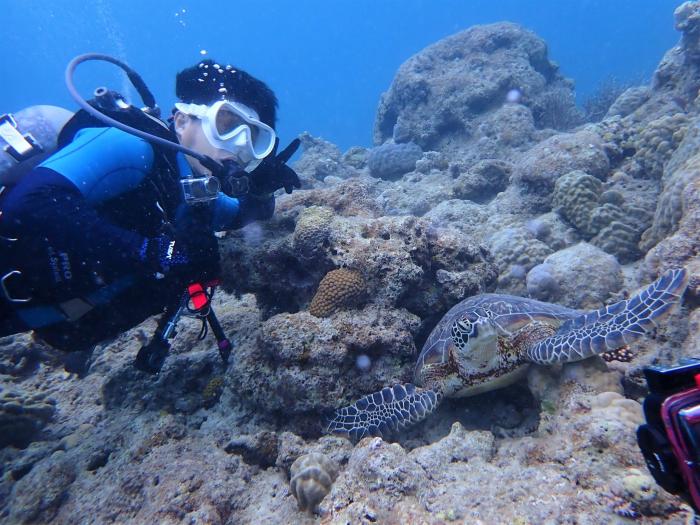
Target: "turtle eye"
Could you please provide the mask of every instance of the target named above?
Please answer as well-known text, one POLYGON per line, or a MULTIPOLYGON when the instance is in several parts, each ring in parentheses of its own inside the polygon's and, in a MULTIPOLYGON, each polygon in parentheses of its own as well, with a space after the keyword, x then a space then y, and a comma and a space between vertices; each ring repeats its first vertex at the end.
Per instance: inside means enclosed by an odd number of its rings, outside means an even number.
POLYGON ((466 320, 460 320, 456 321, 457 328, 461 331, 466 333, 470 333, 472 324, 469 320, 464 319, 466 320))
POLYGON ((458 348, 465 348, 468 342, 470 337, 476 337, 477 331, 476 324, 465 317, 454 322, 451 332, 453 341, 458 348))

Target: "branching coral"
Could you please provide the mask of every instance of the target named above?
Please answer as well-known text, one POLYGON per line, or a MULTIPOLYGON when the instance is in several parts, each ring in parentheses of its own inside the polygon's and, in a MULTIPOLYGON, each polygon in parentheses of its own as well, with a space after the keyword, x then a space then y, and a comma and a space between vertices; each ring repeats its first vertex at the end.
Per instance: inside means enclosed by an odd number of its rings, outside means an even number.
POLYGON ((313 510, 323 499, 329 491, 338 474, 338 467, 333 461, 323 454, 317 453, 311 453, 298 457, 290 467, 290 490, 295 497, 301 510, 313 510))
POLYGON ((360 273, 356 271, 344 268, 340 268, 327 273, 321 281, 317 292, 312 300, 309 308, 309 312, 316 317, 327 317, 339 310, 357 304, 364 296, 366 289, 366 284, 360 273))

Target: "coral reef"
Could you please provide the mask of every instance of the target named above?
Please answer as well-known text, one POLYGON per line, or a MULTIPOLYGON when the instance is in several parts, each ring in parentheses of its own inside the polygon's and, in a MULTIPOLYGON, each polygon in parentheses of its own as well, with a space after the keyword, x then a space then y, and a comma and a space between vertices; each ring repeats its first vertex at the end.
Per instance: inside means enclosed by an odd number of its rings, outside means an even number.
POLYGON ((357 175, 356 167, 345 161, 339 149, 333 144, 320 138, 312 136, 306 132, 300 135, 302 153, 301 158, 295 163, 295 169, 303 182, 303 187, 308 187, 316 185, 317 181, 322 181, 329 177, 343 179, 357 175))
POLYGON ((643 250, 647 251, 664 238, 675 231, 682 216, 684 207, 682 194, 687 186, 697 179, 700 171, 700 155, 697 155, 697 148, 700 144, 700 132, 695 124, 684 140, 669 161, 668 166, 662 179, 663 188, 659 197, 652 224, 648 230, 644 232, 640 245, 643 250))
MULTIPOLYGON (((392 138, 397 143, 413 141, 424 150, 453 151, 479 145, 470 150, 474 161, 492 156, 492 144, 499 142, 499 134, 491 125, 482 130, 480 126, 494 112, 503 106, 509 90, 518 89, 520 106, 515 112, 541 128, 554 123, 546 121, 546 115, 576 112, 571 92, 571 84, 558 74, 556 65, 549 61, 545 43, 535 35, 519 26, 507 22, 483 26, 476 26, 456 34, 428 47, 405 62, 399 69, 390 88, 381 98, 375 122, 374 141, 379 145, 392 138)), ((492 121, 505 134, 520 133, 511 124, 511 119, 506 119, 502 126, 492 121)))
POLYGON ((328 493, 338 474, 338 466, 324 454, 316 453, 309 453, 296 459, 290 468, 290 490, 297 500, 300 510, 314 510, 328 493))
POLYGON ((224 382, 224 378, 220 376, 216 376, 209 380, 202 392, 202 395, 205 407, 209 408, 217 403, 221 396, 225 384, 224 382))
POLYGON ((422 156, 422 149, 417 145, 412 143, 400 144, 387 143, 370 150, 367 156, 367 165, 369 169, 369 173, 374 177, 390 180, 394 180, 415 169, 416 163, 422 156))
POLYGON ((308 312, 317 317, 327 317, 341 309, 357 305, 362 299, 365 294, 366 288, 366 284, 360 272, 344 268, 340 268, 327 273, 321 281, 319 287, 310 304, 308 312))
POLYGON ((684 113, 677 113, 673 115, 665 115, 648 123, 635 134, 632 140, 622 146, 635 150, 634 160, 637 165, 633 167, 642 177, 651 178, 660 178, 663 173, 663 168, 670 158, 673 152, 681 142, 687 129, 688 119, 684 113))
POLYGON ((696 171, 695 177, 685 186, 682 195, 681 217, 676 232, 663 240, 649 251, 645 258, 645 266, 648 273, 653 276, 661 273, 668 268, 695 265, 700 264, 699 245, 700 247, 700 177, 696 171))
POLYGON ((520 227, 518 228, 507 228, 499 231, 490 238, 489 244, 489 248, 494 257, 500 272, 504 273, 513 265, 521 266, 527 271, 543 261, 546 257, 552 253, 552 249, 545 243, 537 239, 525 228, 520 227))
MULTIPOLYGON (((373 148, 354 147, 343 153, 332 143, 306 133, 301 136, 303 153, 295 165, 303 188, 277 197, 274 218, 221 236, 224 290, 214 296, 214 308, 234 348, 229 364, 222 363, 213 339, 200 340, 201 321, 184 315, 161 373, 153 378, 132 368, 135 353, 156 327, 156 318, 96 347, 86 376, 81 379, 65 373, 61 356, 26 333, 0 339, 0 521, 11 523, 235 523, 560 523, 614 523, 634 519, 641 523, 692 522, 690 507, 652 483, 634 438, 646 389, 641 368, 649 364, 669 364, 700 351, 700 1, 682 3, 674 15, 682 40, 663 57, 650 85, 628 89, 611 105, 604 120, 559 132, 581 122, 573 102, 571 85, 548 58, 544 41, 510 22, 473 27, 433 44, 405 61, 378 104, 373 148), (443 313, 464 298, 494 291, 525 295, 579 309, 597 308, 628 296, 668 268, 686 267, 691 279, 681 307, 657 328, 657 338, 640 340, 629 348, 630 363, 591 359, 549 367, 528 366, 526 381, 470 398, 446 399, 425 424, 402 432, 395 443, 369 437, 353 446, 347 439, 322 435, 322 416, 368 392, 412 380, 416 354, 443 313), (361 273, 366 302, 317 318, 319 284, 337 271, 361 273)), ((333 293, 325 313, 335 310, 333 293)))
POLYGON ((602 182, 597 178, 577 170, 568 173, 557 180, 555 184, 552 204, 557 211, 580 231, 590 237, 596 233, 591 224, 591 218, 594 209, 598 206, 602 189, 602 182))

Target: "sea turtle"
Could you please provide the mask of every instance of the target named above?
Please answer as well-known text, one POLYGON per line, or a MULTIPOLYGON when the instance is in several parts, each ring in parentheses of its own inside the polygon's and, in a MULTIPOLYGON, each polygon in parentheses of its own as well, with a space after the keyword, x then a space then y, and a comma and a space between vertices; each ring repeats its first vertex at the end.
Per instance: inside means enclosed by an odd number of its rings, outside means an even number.
POLYGON ((417 360, 414 376, 415 384, 400 384, 363 397, 352 405, 338 409, 324 428, 329 433, 344 435, 356 441, 367 435, 382 435, 419 422, 434 411, 444 397, 463 397, 502 387, 514 382, 524 374, 531 363, 547 365, 557 363, 578 361, 597 354, 625 352, 628 344, 649 332, 660 318, 681 298, 687 284, 687 271, 673 268, 634 297, 594 311, 585 312, 526 298, 499 294, 483 294, 464 300, 449 310, 430 334, 417 360))

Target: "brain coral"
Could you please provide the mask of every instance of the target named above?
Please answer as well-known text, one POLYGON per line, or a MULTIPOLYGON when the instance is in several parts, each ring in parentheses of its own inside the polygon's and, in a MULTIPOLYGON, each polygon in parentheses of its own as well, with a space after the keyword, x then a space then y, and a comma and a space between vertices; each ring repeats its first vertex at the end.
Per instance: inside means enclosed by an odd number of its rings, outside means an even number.
POLYGON ((557 212, 574 225, 581 234, 593 244, 614 255, 622 262, 629 262, 639 257, 638 243, 644 230, 651 221, 651 214, 643 208, 626 203, 622 194, 611 190, 603 192, 603 184, 597 179, 581 171, 573 171, 559 178, 555 185, 553 201, 557 212))
POLYGON ((323 499, 329 491, 338 474, 338 467, 332 460, 322 453, 310 453, 298 457, 290 467, 290 490, 295 497, 301 510, 313 510, 323 499))
POLYGON ((590 234, 590 222, 593 209, 598 205, 602 186, 600 180, 577 169, 561 177, 555 183, 553 202, 555 209, 580 231, 585 234, 590 234))
POLYGON ((317 293, 313 298, 309 308, 309 312, 316 317, 328 317, 340 309, 357 304, 362 298, 366 289, 366 284, 360 273, 356 271, 344 268, 340 268, 327 273, 321 281, 317 293))

